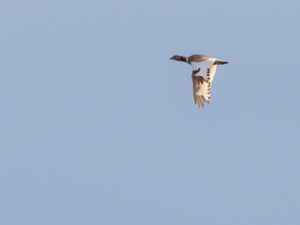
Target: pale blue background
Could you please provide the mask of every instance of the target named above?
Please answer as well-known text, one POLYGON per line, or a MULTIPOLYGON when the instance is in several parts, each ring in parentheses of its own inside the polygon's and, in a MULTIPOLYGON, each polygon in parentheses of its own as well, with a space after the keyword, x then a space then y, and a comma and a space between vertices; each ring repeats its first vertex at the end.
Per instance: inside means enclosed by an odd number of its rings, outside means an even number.
POLYGON ((300 225, 300 138, 299 75, 300 1, 265 1, 257 0, 247 1, 153 0, 149 1, 127 0, 76 0, 72 1, 60 0, 1 0, 0 5, 0 55, 1 59, 0 74, 1 131, 0 155, 0 225, 161 225, 300 225), (189 65, 168 60, 173 54, 189 55, 194 53, 205 53, 227 60, 231 63, 219 68, 214 81, 212 101, 205 109, 199 110, 193 103, 189 65))

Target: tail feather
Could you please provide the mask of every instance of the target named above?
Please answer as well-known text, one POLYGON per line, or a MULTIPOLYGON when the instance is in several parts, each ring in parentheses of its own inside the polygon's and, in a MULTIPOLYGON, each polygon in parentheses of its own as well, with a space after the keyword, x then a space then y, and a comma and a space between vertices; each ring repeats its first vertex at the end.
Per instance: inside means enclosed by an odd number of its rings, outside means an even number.
POLYGON ((228 61, 218 60, 217 60, 212 64, 217 65, 229 64, 228 63, 228 61))

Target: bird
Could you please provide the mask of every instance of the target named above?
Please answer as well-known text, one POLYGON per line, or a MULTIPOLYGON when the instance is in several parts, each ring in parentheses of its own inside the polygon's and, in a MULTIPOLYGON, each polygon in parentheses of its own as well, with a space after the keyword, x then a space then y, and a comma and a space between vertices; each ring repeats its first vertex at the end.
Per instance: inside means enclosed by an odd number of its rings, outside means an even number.
POLYGON ((175 55, 169 58, 171 60, 179 61, 187 63, 192 66, 192 72, 193 92, 194 102, 199 108, 204 107, 205 103, 209 103, 211 99, 211 90, 212 84, 216 71, 218 65, 223 65, 229 62, 217 58, 202 54, 195 54, 187 57, 179 55, 175 55))

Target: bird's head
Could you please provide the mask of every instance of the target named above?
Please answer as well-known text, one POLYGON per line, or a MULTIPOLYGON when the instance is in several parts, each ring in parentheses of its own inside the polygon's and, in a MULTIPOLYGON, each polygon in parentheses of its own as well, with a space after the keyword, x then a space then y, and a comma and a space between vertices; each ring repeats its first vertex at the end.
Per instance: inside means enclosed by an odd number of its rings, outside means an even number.
POLYGON ((169 58, 171 60, 181 61, 186 62, 186 57, 178 55, 175 55, 169 58))

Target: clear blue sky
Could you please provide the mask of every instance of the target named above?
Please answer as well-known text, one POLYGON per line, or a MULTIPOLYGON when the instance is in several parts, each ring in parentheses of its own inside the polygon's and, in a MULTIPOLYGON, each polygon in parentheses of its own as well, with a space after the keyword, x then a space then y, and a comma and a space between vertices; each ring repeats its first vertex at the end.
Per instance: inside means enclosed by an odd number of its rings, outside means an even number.
POLYGON ((300 225, 300 219, 300 138, 299 73, 300 1, 245 1, 153 0, 149 1, 129 0, 99 0, 73 1, 59 0, 37 1, 5 0, 0 2, 0 62, 0 135, 0 225, 156 225, 300 225), (195 53, 202 53, 228 60, 229 64, 218 68, 214 82, 211 103, 201 111, 193 104, 190 66, 167 59, 174 54, 190 55, 195 53))

